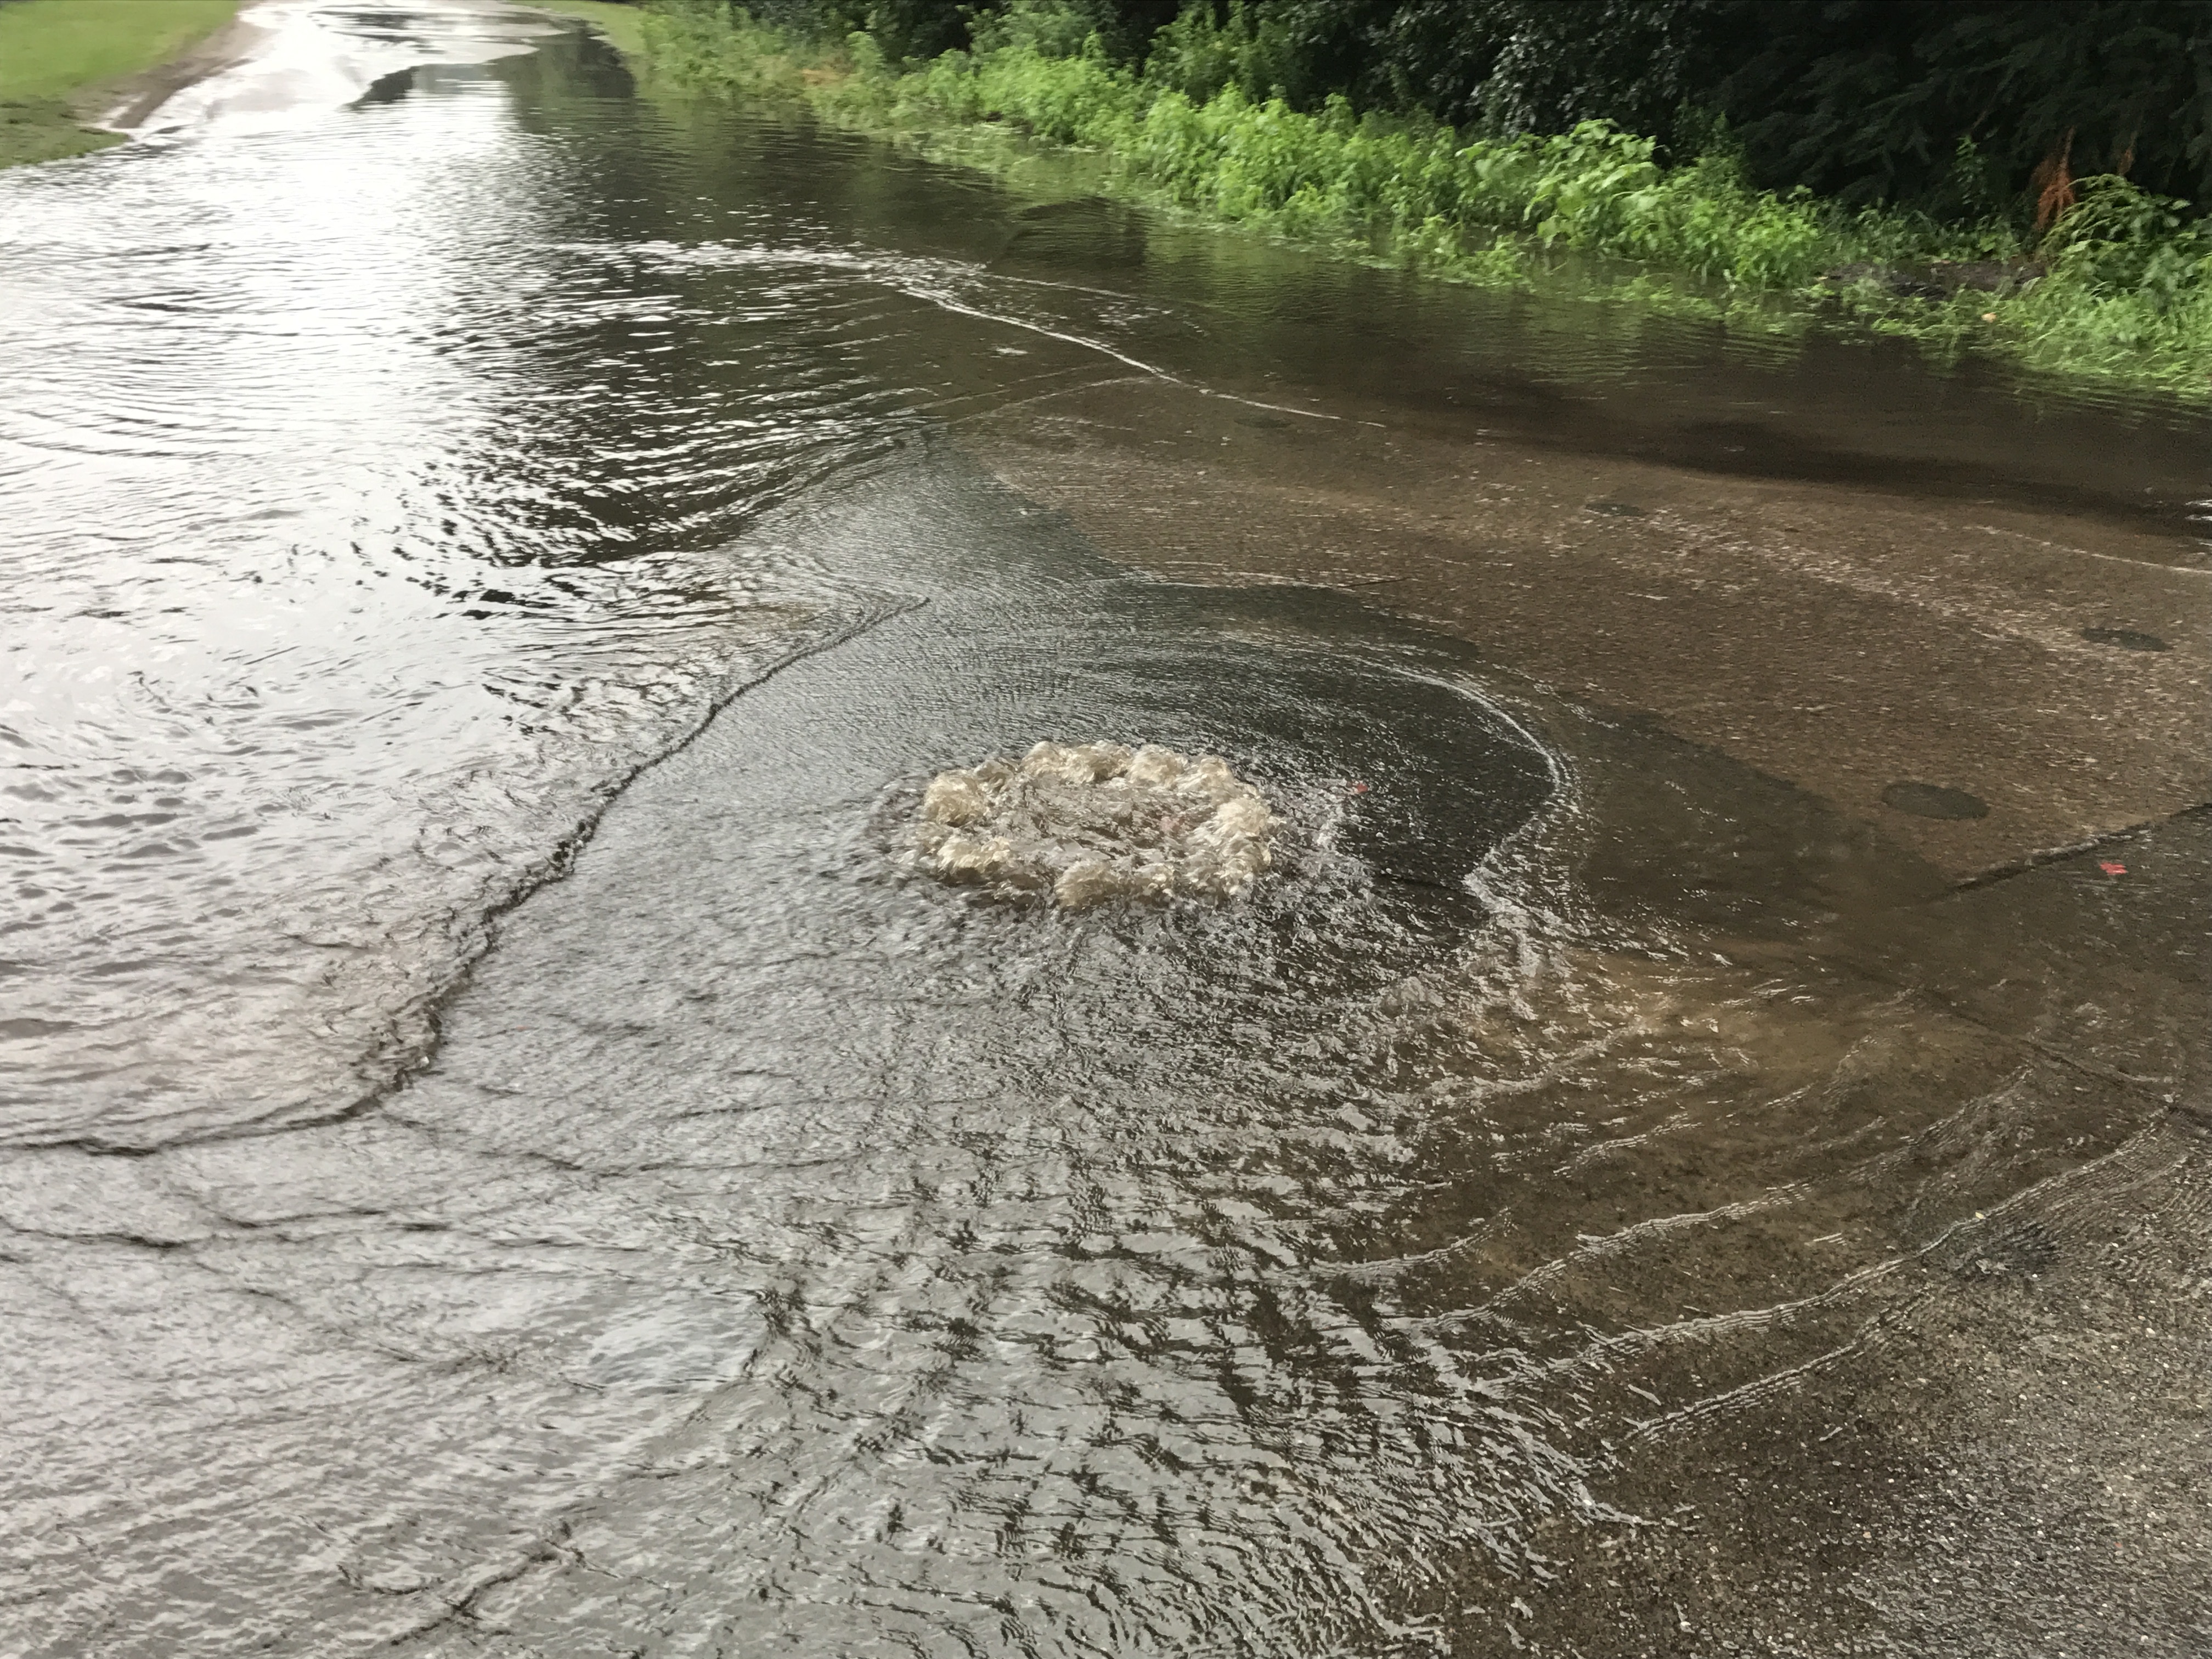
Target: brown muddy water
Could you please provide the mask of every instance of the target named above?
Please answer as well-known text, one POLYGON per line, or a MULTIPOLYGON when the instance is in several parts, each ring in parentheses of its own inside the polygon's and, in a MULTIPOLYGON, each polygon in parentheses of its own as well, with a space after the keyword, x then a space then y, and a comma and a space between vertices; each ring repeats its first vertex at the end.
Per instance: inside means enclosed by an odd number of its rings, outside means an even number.
POLYGON ((20 1655, 2193 1655, 2212 1650, 2212 1107, 2205 1086, 2207 429, 2201 417, 1932 371, 1886 344, 1761 345, 1576 301, 1462 293, 1173 223, 1031 179, 1018 188, 781 116, 640 95, 604 47, 519 13, 286 1, 270 60, 191 91, 134 146, 0 177, 0 486, 7 535, 4 1108, 0 1108, 0 1650, 20 1655), (930 776, 1048 738, 1217 753, 1267 797, 1276 862, 1235 902, 1056 908, 942 885, 903 855, 930 776))

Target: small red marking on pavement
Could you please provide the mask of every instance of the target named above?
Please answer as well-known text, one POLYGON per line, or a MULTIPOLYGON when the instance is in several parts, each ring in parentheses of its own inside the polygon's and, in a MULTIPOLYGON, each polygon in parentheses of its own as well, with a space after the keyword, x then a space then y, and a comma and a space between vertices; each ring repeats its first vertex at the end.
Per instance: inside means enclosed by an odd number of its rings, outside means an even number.
POLYGON ((1367 793, 1370 786, 1364 782, 1353 782, 1349 786, 1351 793, 1367 793))
POLYGON ((2100 867, 2106 873, 2112 875, 2124 875, 2128 872, 2124 863, 2108 860, 2100 860, 2100 867))

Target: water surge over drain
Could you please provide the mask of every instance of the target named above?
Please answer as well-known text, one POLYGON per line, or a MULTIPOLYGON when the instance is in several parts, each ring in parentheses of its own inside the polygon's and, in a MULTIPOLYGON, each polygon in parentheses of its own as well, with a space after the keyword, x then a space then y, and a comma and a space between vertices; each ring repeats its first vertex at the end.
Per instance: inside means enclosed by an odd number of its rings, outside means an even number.
POLYGON ((926 867, 946 880, 981 884, 1012 894, 1047 891, 1060 907, 1077 910, 1115 897, 1164 900, 1178 895, 1217 899, 1238 896, 1272 861, 1275 820, 1259 791, 1213 755, 1192 758, 1170 748, 1148 744, 1133 750, 1109 741, 1070 745, 1040 741, 1018 763, 994 757, 974 768, 945 769, 930 782, 912 833, 913 849, 926 867))

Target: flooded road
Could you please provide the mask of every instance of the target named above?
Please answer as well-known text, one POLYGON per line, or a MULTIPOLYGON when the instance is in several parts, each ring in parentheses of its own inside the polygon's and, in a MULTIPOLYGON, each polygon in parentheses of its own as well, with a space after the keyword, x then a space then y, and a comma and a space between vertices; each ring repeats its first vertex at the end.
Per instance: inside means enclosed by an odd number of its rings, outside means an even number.
POLYGON ((2201 417, 1941 377, 1879 344, 1759 348, 1576 301, 1465 293, 1146 217, 1043 161, 1015 187, 780 116, 645 94, 584 35, 497 7, 271 7, 283 52, 192 88, 126 149, 0 176, 9 893, 0 1056, 1 1647, 27 1654, 2197 1654, 2212 1644, 2212 1097, 2206 1090, 2208 432, 2201 417), (1237 902, 1058 911, 941 885, 902 855, 930 775, 1039 740, 1151 742, 1225 757, 1280 821, 1277 866, 1237 902))

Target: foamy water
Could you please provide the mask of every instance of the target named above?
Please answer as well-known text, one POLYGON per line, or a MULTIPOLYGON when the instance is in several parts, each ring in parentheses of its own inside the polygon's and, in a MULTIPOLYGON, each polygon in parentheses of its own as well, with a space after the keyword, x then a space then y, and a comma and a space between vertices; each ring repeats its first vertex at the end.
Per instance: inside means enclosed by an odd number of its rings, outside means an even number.
POLYGON ((1079 909, 1118 897, 1164 901, 1178 896, 1219 900, 1238 896, 1271 865, 1276 820, 1258 789, 1240 779, 1215 755, 1192 757, 1164 746, 1038 742, 1018 762, 998 757, 936 775, 925 793, 913 832, 913 847, 925 867, 945 879, 1015 893, 1044 892, 1064 908, 1079 909))

